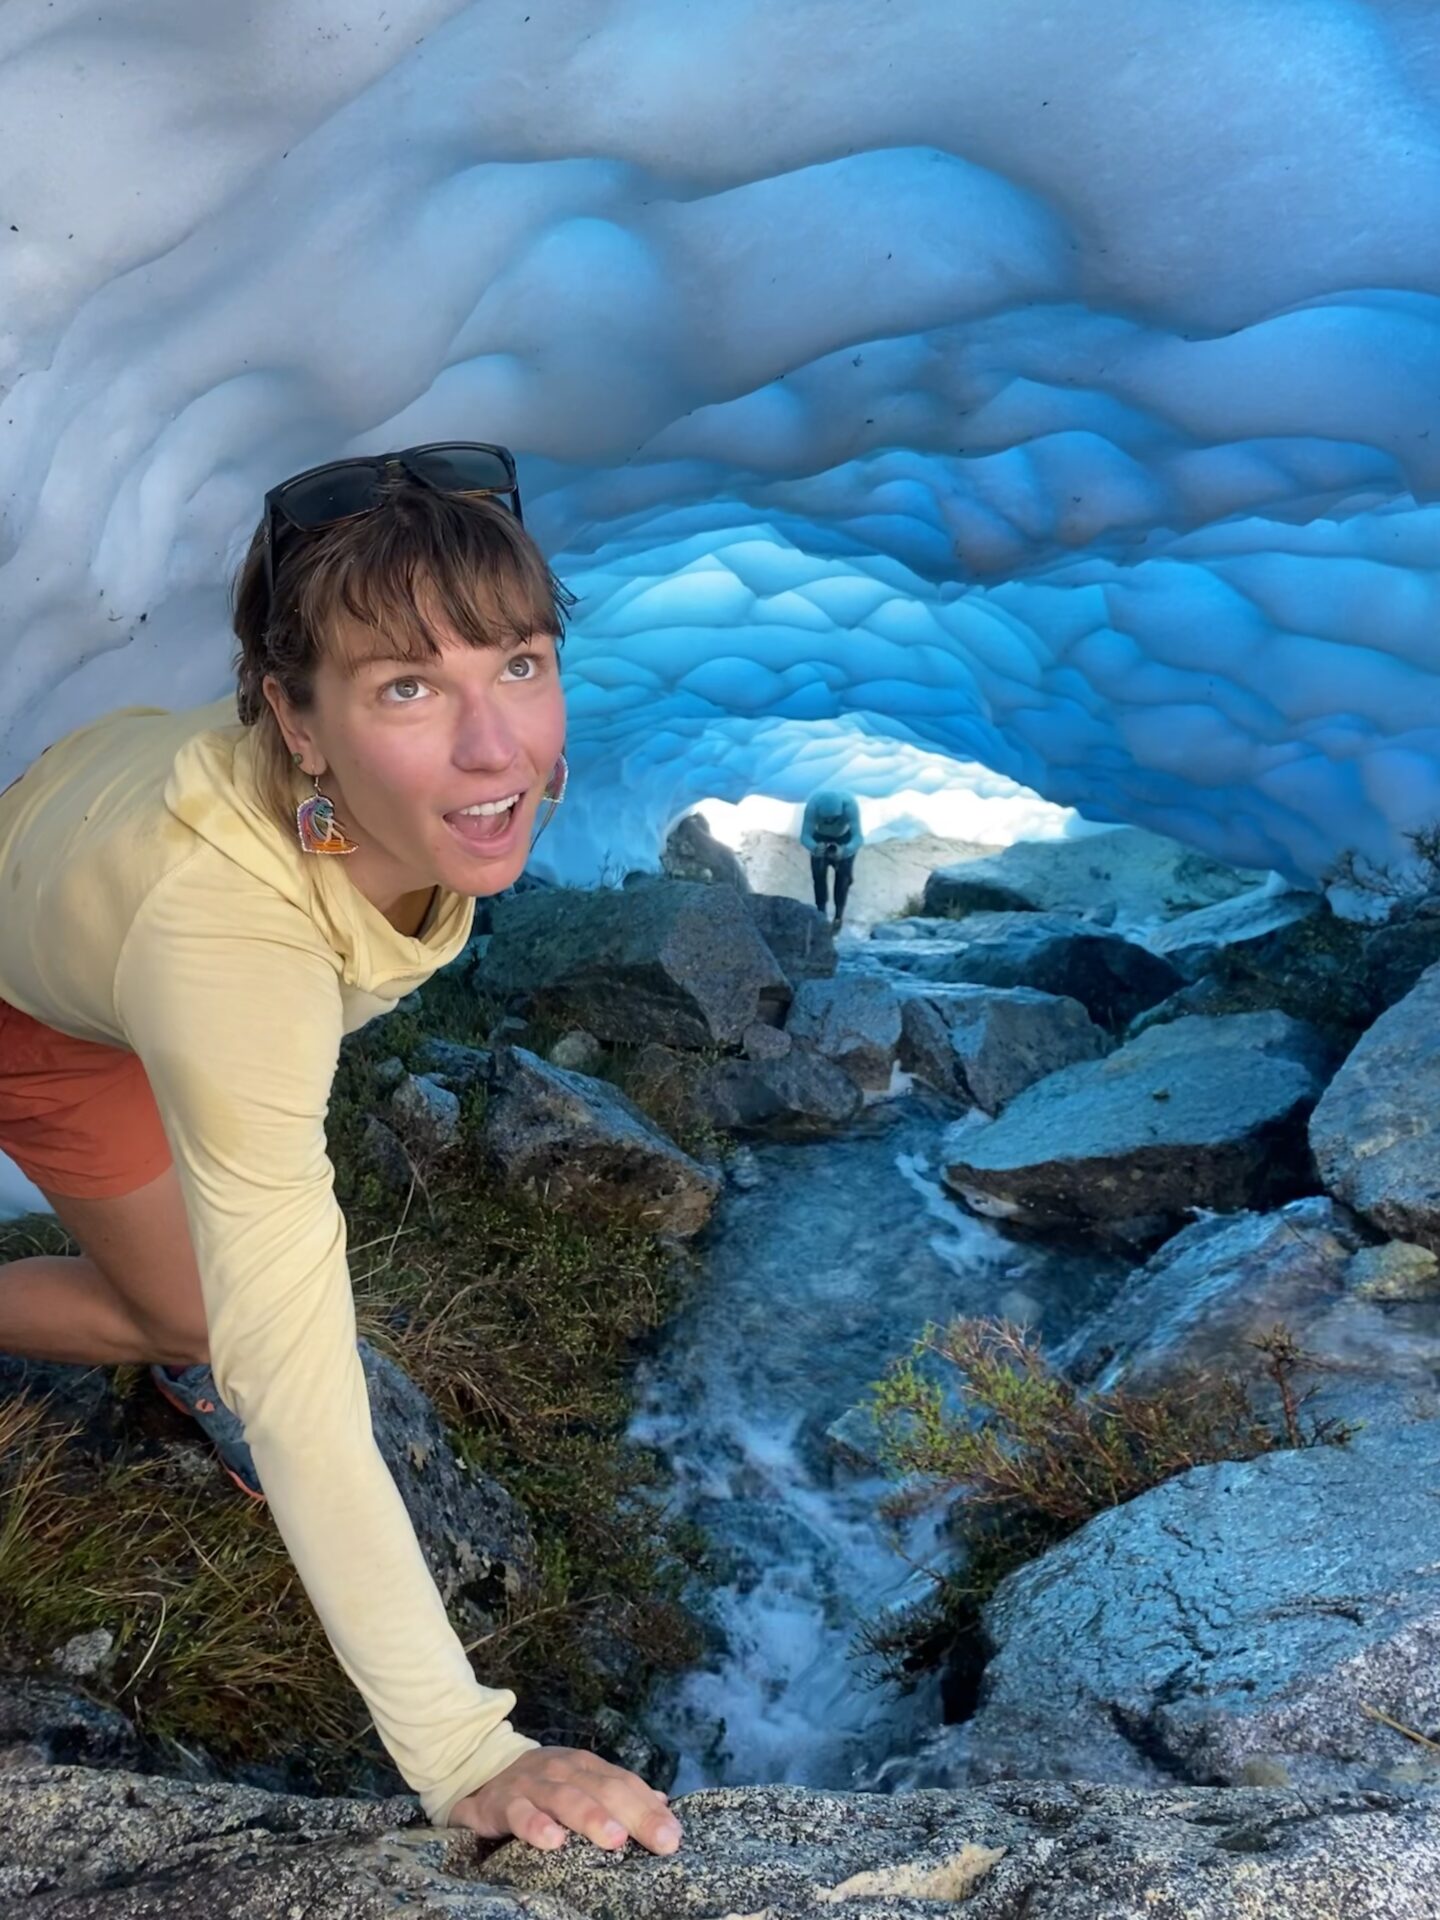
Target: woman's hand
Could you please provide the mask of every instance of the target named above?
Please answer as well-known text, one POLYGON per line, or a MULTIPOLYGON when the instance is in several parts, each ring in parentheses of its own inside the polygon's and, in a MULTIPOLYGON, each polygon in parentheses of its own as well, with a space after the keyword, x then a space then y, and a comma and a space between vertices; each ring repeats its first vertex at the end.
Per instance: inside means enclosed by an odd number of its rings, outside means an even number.
POLYGON ((472 1794, 457 1802, 449 1815, 449 1825, 465 1827, 488 1839, 517 1837, 540 1849, 560 1847, 570 1831, 582 1834, 601 1847, 620 1850, 632 1836, 658 1855, 673 1853, 680 1844, 681 1828, 666 1805, 666 1796, 636 1775, 584 1750, 542 1746, 526 1753, 472 1794))

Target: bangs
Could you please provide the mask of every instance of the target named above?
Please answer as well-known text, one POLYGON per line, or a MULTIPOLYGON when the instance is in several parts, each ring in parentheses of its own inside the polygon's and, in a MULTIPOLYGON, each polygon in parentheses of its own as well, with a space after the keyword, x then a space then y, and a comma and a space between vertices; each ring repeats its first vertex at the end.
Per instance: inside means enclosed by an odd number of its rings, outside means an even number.
POLYGON ((534 544, 508 510, 485 496, 442 494, 412 483, 401 483, 383 508, 325 530, 306 546, 304 576, 294 603, 300 624, 315 644, 355 672, 359 667, 335 632, 342 613, 377 637, 386 653, 410 664, 437 657, 443 640, 457 637, 469 646, 514 649, 541 632, 561 643, 573 596, 558 582, 534 544))

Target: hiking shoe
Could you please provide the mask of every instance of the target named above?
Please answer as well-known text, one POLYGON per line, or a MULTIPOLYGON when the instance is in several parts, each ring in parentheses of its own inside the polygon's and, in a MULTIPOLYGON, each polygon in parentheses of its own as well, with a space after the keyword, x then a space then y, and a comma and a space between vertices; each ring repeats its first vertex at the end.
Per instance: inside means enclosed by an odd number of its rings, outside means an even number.
POLYGON ((163 1398, 174 1408, 195 1421, 214 1448, 224 1469, 239 1491, 258 1503, 265 1498, 240 1418, 221 1401, 209 1364, 197 1364, 176 1373, 157 1365, 150 1368, 152 1381, 163 1398))

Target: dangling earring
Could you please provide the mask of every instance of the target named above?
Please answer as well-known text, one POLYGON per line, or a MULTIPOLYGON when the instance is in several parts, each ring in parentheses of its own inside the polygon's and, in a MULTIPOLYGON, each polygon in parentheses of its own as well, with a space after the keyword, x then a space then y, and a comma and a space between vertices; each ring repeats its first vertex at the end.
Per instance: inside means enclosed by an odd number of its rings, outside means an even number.
POLYGON ((531 842, 532 849, 541 834, 550 823, 566 795, 569 778, 569 767, 566 755, 562 752, 543 791, 544 813, 538 820, 531 842))
MULTIPOLYGON (((310 854, 330 854, 347 855, 359 850, 358 845, 346 837, 336 818, 333 803, 320 789, 318 775, 313 775, 314 794, 298 805, 296 812, 297 833, 303 852, 310 854)), ((302 766, 302 756, 296 752, 292 757, 297 767, 302 766)))

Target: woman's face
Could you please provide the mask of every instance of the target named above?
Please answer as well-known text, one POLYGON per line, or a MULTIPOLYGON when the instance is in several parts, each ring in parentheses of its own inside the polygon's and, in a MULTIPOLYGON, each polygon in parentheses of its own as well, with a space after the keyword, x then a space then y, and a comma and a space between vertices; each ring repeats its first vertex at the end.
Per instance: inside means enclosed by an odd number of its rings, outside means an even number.
POLYGON ((469 896, 491 895, 511 885, 524 868, 542 796, 564 746, 565 717, 556 644, 552 635, 535 633, 521 646, 476 647, 441 632, 437 657, 412 663, 387 651, 382 635, 349 619, 342 622, 315 675, 313 706, 304 712, 276 703, 292 746, 303 752, 307 769, 323 765, 320 783, 357 852, 345 858, 346 870, 365 895, 385 911, 404 895, 439 885, 469 896))

